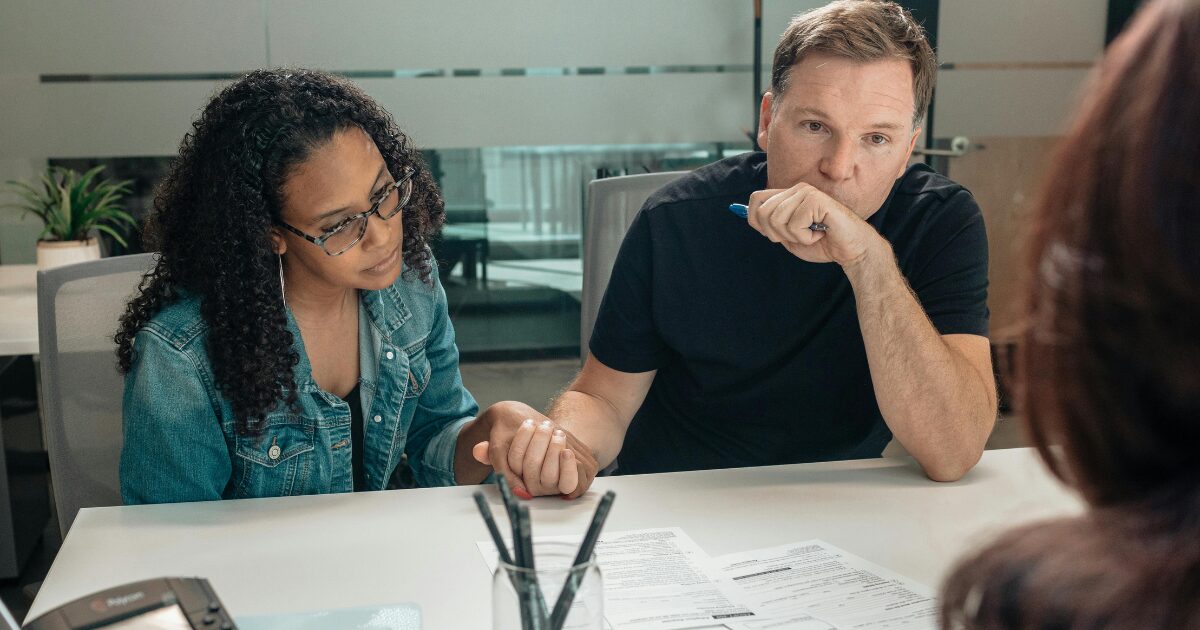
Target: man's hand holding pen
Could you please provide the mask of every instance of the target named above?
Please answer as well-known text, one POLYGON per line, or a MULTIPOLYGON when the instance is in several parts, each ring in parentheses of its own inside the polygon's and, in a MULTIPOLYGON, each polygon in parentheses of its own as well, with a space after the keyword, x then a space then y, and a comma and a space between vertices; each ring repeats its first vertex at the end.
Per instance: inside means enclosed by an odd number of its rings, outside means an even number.
POLYGON ((816 263, 835 262, 844 267, 852 266, 866 257, 882 238, 872 225, 837 200, 811 185, 801 182, 788 189, 767 189, 751 193, 746 217, 749 225, 773 242, 780 243, 794 255, 803 260, 816 263), (812 229, 814 225, 820 225, 825 229, 812 229))
POLYGON ((590 448, 568 431, 536 410, 523 403, 508 401, 491 406, 486 413, 490 422, 489 439, 474 445, 473 456, 480 462, 492 466, 497 473, 506 476, 515 493, 523 498, 556 494, 570 500, 586 492, 598 472, 598 463, 590 448))

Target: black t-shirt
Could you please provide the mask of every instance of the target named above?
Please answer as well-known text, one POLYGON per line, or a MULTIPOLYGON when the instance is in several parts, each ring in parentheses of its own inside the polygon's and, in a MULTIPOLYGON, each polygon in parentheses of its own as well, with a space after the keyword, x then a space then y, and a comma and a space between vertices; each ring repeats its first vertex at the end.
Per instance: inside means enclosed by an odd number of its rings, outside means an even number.
MULTIPOLYGON (((658 370, 650 391, 631 424, 618 459, 618 473, 627 474, 877 457, 891 438, 875 398, 851 286, 839 264, 806 263, 764 237, 727 209, 730 203, 746 203, 751 192, 766 188, 766 156, 761 152, 724 159, 680 178, 652 195, 633 222, 620 248, 589 344, 594 357, 609 368, 632 373, 658 370)), ((914 165, 897 181, 881 209, 868 220, 892 244, 900 269, 940 334, 987 334, 987 241, 981 213, 969 191, 922 165, 914 165)))

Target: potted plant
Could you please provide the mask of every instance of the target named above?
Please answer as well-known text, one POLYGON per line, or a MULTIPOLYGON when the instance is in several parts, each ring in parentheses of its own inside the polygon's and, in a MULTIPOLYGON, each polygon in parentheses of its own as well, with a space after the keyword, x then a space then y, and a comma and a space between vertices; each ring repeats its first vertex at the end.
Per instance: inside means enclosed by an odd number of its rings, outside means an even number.
POLYGON ((105 166, 98 166, 81 175, 72 169, 50 166, 40 177, 40 185, 36 187, 23 182, 7 181, 7 191, 20 197, 21 202, 4 205, 37 215, 45 225, 37 244, 37 264, 40 269, 100 258, 99 244, 93 233, 103 231, 123 246, 127 244, 117 227, 132 226, 137 223, 119 204, 121 198, 130 192, 131 181, 95 180, 105 166))

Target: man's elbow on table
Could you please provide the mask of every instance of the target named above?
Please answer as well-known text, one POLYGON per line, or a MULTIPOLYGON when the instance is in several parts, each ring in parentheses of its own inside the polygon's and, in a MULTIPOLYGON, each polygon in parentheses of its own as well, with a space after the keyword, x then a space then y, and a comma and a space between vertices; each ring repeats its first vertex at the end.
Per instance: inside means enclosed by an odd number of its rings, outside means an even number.
POLYGON ((923 432, 906 436, 915 443, 911 449, 904 438, 900 440, 914 457, 930 480, 941 482, 951 482, 960 480, 980 461, 987 442, 994 428, 997 417, 997 400, 994 389, 987 393, 986 402, 971 404, 971 408, 932 414, 944 417, 959 417, 967 420, 938 428, 927 427, 923 432))
POLYGON ((943 482, 952 482, 960 480, 980 461, 984 449, 982 444, 977 445, 962 445, 955 448, 948 448, 937 453, 915 458, 927 477, 932 481, 943 482))

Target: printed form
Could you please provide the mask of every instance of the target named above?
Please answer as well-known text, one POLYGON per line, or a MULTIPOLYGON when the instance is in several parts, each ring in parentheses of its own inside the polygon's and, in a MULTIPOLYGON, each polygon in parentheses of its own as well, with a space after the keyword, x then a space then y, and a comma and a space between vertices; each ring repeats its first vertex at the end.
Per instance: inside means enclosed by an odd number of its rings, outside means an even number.
POLYGON ((745 601, 763 620, 736 626, 744 629, 787 628, 814 630, 838 629, 930 630, 937 627, 937 602, 926 587, 822 541, 812 540, 775 547, 727 555, 712 559, 718 575, 737 584, 745 594, 745 601))
MULTIPOLYGON (((604 580, 606 623, 615 630, 761 630, 786 628, 800 630, 931 630, 936 628, 937 602, 926 587, 822 541, 814 540, 711 558, 678 527, 602 533, 595 552, 604 580)), ((496 546, 489 540, 476 543, 491 572, 496 570, 496 546)), ((579 544, 580 536, 537 537, 534 542, 563 542, 579 544)))

